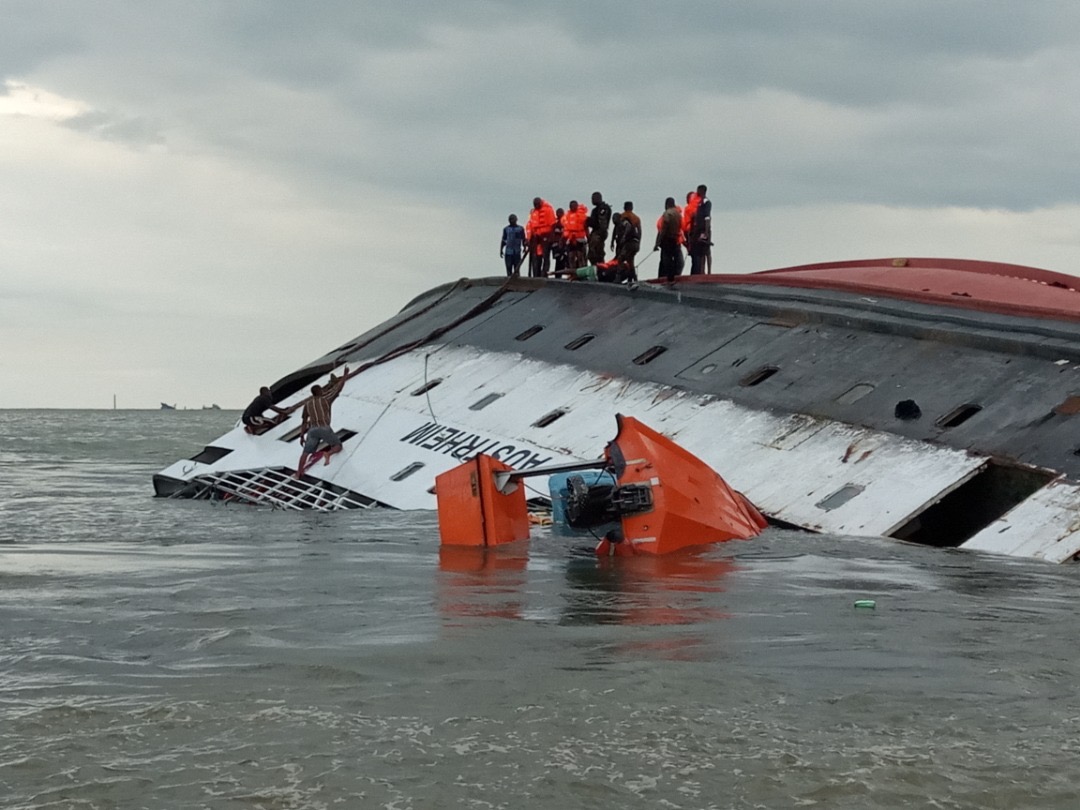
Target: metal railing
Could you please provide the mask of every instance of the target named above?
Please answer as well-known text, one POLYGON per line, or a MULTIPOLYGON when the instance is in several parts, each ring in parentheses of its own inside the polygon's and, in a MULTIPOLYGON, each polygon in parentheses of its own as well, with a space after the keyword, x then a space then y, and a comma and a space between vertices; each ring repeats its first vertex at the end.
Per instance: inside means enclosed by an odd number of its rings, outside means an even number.
POLYGON ((192 479, 189 486, 171 496, 205 500, 235 500, 250 504, 269 505, 280 509, 331 511, 346 509, 364 509, 379 505, 377 501, 332 483, 308 476, 297 480, 287 468, 260 468, 255 469, 205 473, 192 479))

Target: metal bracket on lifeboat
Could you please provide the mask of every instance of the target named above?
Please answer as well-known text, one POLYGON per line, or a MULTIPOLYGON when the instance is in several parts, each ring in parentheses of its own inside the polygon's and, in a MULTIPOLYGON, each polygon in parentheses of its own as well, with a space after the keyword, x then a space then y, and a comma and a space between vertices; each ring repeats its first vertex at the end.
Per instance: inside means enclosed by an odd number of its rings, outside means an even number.
POLYGON ((525 471, 507 470, 494 473, 495 489, 502 494, 508 495, 516 491, 518 481, 523 478, 594 469, 601 469, 609 466, 608 460, 604 458, 595 460, 533 468, 525 471))

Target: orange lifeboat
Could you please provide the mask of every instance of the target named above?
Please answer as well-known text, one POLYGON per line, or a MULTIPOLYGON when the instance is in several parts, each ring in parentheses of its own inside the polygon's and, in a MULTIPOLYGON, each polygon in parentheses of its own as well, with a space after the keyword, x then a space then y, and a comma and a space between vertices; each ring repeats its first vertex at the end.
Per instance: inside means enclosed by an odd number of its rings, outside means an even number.
POLYGON ((597 554, 665 554, 692 546, 755 537, 767 526, 767 521, 750 501, 734 489, 713 469, 681 446, 635 419, 618 415, 619 433, 606 449, 605 456, 617 482, 613 495, 621 526, 603 539, 597 549, 597 554))
POLYGON ((618 524, 606 533, 596 549, 599 555, 661 555, 694 546, 754 537, 768 524, 759 511, 707 464, 671 440, 633 418, 617 415, 618 433, 608 445, 601 460, 518 472, 483 454, 435 478, 442 545, 494 546, 527 538, 530 528, 521 478, 590 469, 605 469, 616 483, 587 486, 582 476, 567 477, 566 521, 576 529, 618 524))

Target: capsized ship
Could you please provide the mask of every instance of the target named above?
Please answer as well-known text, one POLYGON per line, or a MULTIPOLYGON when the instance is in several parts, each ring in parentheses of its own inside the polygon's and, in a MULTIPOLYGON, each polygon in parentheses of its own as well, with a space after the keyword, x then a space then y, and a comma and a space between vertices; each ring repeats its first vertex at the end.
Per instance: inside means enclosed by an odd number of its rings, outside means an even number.
MULTIPOLYGON (((344 450, 295 479, 299 411, 259 436, 238 426, 188 459, 178 461, 153 477, 157 496, 231 499, 295 509, 366 508, 435 509, 434 478, 481 452, 519 470, 586 460, 605 441, 615 412, 640 418, 712 466, 774 522, 820 532, 890 537, 938 546, 958 547, 1065 562, 1080 555, 1080 279, 1025 266, 967 260, 897 258, 825 263, 745 274, 683 277, 673 285, 622 285, 523 278, 462 280, 424 293, 391 319, 282 378, 271 387, 278 406, 301 403, 310 386, 346 364, 353 370, 333 411, 344 450)), ((542 477, 531 494, 539 501, 549 497, 542 477)))

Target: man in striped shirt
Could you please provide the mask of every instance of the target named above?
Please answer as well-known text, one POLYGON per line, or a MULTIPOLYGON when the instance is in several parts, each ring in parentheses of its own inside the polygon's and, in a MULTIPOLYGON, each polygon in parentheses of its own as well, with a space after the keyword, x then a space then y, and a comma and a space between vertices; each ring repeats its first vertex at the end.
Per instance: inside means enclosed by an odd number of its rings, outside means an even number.
POLYGON ((324 465, 329 463, 330 457, 343 449, 342 443, 331 426, 332 404, 341 392, 344 383, 349 374, 349 370, 346 366, 340 379, 331 374, 327 386, 313 385, 311 389, 312 396, 304 403, 300 438, 304 444, 295 475, 297 479, 301 478, 307 468, 309 458, 323 441, 329 446, 324 455, 324 465))

